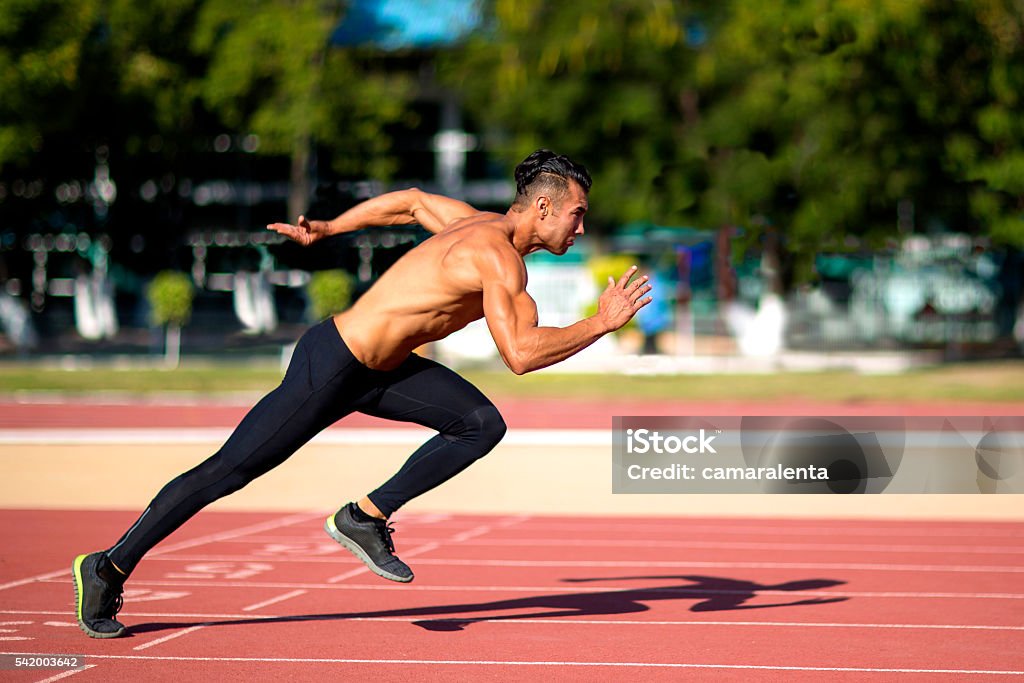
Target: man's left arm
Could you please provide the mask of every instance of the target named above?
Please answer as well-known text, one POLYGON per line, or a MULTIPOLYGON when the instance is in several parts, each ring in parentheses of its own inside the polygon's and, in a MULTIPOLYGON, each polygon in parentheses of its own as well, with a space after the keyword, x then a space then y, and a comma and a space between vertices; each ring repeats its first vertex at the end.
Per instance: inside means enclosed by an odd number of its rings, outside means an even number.
POLYGON ((455 220, 479 213, 477 209, 461 201, 424 192, 416 188, 386 193, 362 202, 329 221, 312 220, 300 215, 296 224, 278 223, 269 224, 267 228, 284 235, 306 246, 322 238, 338 234, 356 231, 364 228, 419 224, 431 233, 439 233, 455 220))

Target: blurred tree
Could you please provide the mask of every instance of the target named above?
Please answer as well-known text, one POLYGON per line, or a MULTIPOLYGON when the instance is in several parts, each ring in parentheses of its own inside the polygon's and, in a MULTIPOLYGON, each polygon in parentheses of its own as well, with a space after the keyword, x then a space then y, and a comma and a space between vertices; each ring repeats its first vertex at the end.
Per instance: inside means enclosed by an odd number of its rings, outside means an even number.
POLYGON ((147 287, 146 292, 150 308, 152 322, 156 325, 165 327, 165 366, 171 369, 177 368, 180 361, 180 337, 181 329, 191 318, 192 309, 195 292, 191 278, 186 274, 174 271, 162 271, 156 275, 147 287))
POLYGON ((314 321, 319 321, 337 313, 344 311, 351 303, 355 285, 355 278, 344 270, 336 269, 318 271, 313 273, 306 288, 309 301, 309 306, 314 321))
MULTIPOLYGON (((143 235, 162 266, 176 235, 165 227, 174 214, 166 208, 182 200, 168 187, 163 194, 171 201, 147 204, 139 198, 139 186, 149 178, 172 177, 193 132, 194 89, 189 78, 203 66, 191 53, 188 38, 199 0, 156 0, 150 3, 116 0, 65 3, 48 0, 16 0, 0 3, 0 197, 0 227, 19 236, 31 232, 105 232, 113 238, 112 258, 125 267, 147 270, 146 256, 130 248, 132 235, 143 235)), ((25 271, 12 273, 12 277, 26 277, 25 271)))
POLYGON ((186 79, 188 26, 199 0, 155 0, 146 4, 125 0, 84 0, 75 4, 50 0, 13 0, 0 3, 0 104, 0 166, 28 162, 32 156, 48 148, 60 148, 71 137, 77 138, 76 150, 110 143, 112 137, 130 137, 159 128, 169 131, 187 122, 191 103, 186 79))
POLYGON ((332 47, 329 40, 341 17, 346 3, 336 0, 295 0, 268 2, 257 0, 204 0, 193 45, 197 52, 209 57, 210 66, 201 83, 202 100, 234 130, 250 131, 259 137, 258 153, 288 155, 291 159, 288 212, 291 219, 306 211, 312 192, 312 158, 314 141, 334 148, 335 171, 385 179, 395 167, 387 155, 389 145, 384 127, 401 117, 410 92, 408 81, 400 75, 374 71, 357 50, 332 47))
POLYGON ((759 239, 767 230, 780 232, 785 246, 798 257, 798 278, 810 276, 810 257, 821 247, 842 249, 845 237, 858 236, 875 246, 912 231, 946 230, 984 232, 1020 240, 1022 182, 1009 180, 1020 166, 1024 127, 1009 114, 1024 76, 1021 47, 1021 10, 1002 0, 968 3, 939 0, 875 0, 799 0, 780 12, 772 2, 736 3, 697 64, 698 88, 709 103, 697 134, 707 162, 710 183, 699 204, 706 221, 746 226, 748 239, 759 239))
POLYGON ((442 76, 463 94, 468 109, 481 121, 497 132, 487 144, 512 166, 538 147, 547 147, 585 163, 594 178, 592 223, 608 225, 636 220, 677 223, 693 208, 697 197, 693 181, 699 160, 680 142, 696 122, 698 95, 694 88, 693 67, 704 36, 706 17, 718 3, 663 0, 596 0, 585 3, 553 3, 540 0, 494 0, 486 4, 486 27, 443 63, 442 76))
POLYGON ((94 25, 100 2, 79 2, 76 7, 56 0, 24 0, 0 3, 0 92, 4 93, 0 100, 0 168, 13 163, 22 162, 41 150, 45 136, 52 128, 69 125, 73 118, 74 108, 56 106, 63 102, 68 102, 74 90, 83 61, 83 47, 94 25))

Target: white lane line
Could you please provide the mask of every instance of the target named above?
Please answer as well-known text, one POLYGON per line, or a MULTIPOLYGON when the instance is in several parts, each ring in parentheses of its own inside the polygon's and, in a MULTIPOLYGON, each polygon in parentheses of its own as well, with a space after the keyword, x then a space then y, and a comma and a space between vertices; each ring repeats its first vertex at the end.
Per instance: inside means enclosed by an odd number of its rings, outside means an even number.
POLYGON ((906 536, 933 539, 937 537, 1004 538, 1024 540, 1024 524, 1017 522, 996 521, 986 522, 967 522, 964 527, 934 527, 932 522, 922 521, 919 527, 898 527, 851 525, 846 526, 831 524, 832 520, 827 520, 819 526, 791 526, 779 525, 780 519, 767 519, 763 525, 751 525, 748 518, 738 517, 734 521, 721 517, 719 523, 710 524, 704 519, 681 516, 675 521, 660 519, 651 520, 641 516, 631 520, 619 516, 614 519, 600 520, 581 519, 572 521, 559 518, 534 517, 534 521, 541 525, 544 531, 559 531, 581 533, 593 531, 617 531, 636 535, 649 532, 658 532, 694 534, 698 533, 736 535, 747 534, 761 537, 769 535, 824 536, 866 536, 890 538, 896 536, 906 536))
MULTIPOLYGON (((399 590, 407 592, 442 592, 549 593, 561 594, 642 592, 647 593, 663 592, 697 596, 712 595, 748 595, 753 591, 729 590, 713 590, 675 586, 660 587, 634 586, 612 586, 594 587, 581 585, 560 587, 548 586, 486 585, 416 585, 385 583, 357 584, 277 582, 214 582, 204 581, 200 584, 182 581, 132 579, 135 585, 178 587, 210 587, 248 589, 254 588, 303 589, 384 590, 399 590)), ((767 589, 755 589, 756 594, 762 596, 822 597, 946 599, 972 600, 983 599, 1006 600, 1024 600, 1024 594, 1010 593, 982 593, 883 591, 783 591, 767 589)), ((44 614, 36 611, 0 610, 0 614, 44 614)))
MULTIPOLYGON (((512 667, 517 666, 665 668, 674 669, 796 671, 876 673, 945 674, 956 675, 1001 675, 1024 676, 1024 672, 1001 670, 844 667, 787 666, 779 665, 691 663, 552 661, 486 660, 373 659, 311 658, 163 656, 147 655, 94 655, 88 657, 97 659, 196 662, 212 662, 327 664, 412 665, 435 666, 493 666, 512 667)), ((0 652, 0 654, 22 655, 34 653, 0 652)))
MULTIPOLYGON (((362 564, 359 567, 327 579, 327 584, 337 584, 349 578, 370 572, 369 568, 362 564)), ((406 558, 434 550, 439 547, 439 543, 428 543, 407 551, 403 551, 402 556, 406 558)), ((337 559, 331 559, 331 563, 337 563, 337 559)))
POLYGON ((613 620, 579 619, 555 617, 549 619, 490 616, 477 618, 471 617, 449 617, 429 615, 412 617, 354 617, 343 619, 347 621, 387 621, 420 623, 424 622, 493 623, 499 624, 505 623, 545 625, 562 625, 567 624, 582 625, 661 626, 702 626, 747 627, 815 628, 890 629, 921 630, 976 630, 999 631, 1024 631, 1024 626, 941 624, 903 624, 824 622, 762 622, 728 621, 664 620, 613 620))
MULTIPOLYGON (((1013 555, 1024 554, 1024 547, 913 545, 875 545, 808 543, 671 541, 620 539, 570 539, 546 538, 502 538, 480 539, 467 536, 458 541, 472 546, 503 547, 593 547, 684 548, 738 550, 781 550, 834 552, 932 554, 1006 554, 1013 555)), ((233 539, 226 542, 253 544, 283 544, 310 543, 321 539, 316 537, 302 538, 268 537, 233 539)), ((444 542, 444 539, 414 539, 407 536, 403 539, 409 543, 444 542)))
POLYGON ((5 590, 40 581, 45 581, 66 574, 70 577, 71 569, 70 561, 66 569, 57 570, 15 581, 3 584, 0 584, 0 590, 5 590))
POLYGON ((132 649, 139 651, 164 643, 202 629, 211 624, 205 623, 197 625, 170 634, 161 638, 156 639, 135 647, 132 649))
POLYGON ((347 572, 331 577, 325 581, 329 584, 336 584, 346 580, 346 579, 368 573, 369 571, 368 567, 363 565, 347 572))
POLYGON ((308 591, 304 589, 298 589, 255 604, 250 605, 242 608, 242 610, 247 612, 257 610, 270 605, 276 604, 307 593, 308 591))
POLYGON ((488 533, 493 530, 491 525, 482 525, 475 528, 457 534, 451 537, 450 542, 457 543, 463 543, 470 540, 488 533))
POLYGON ((83 665, 81 668, 68 670, 63 672, 35 682, 36 683, 50 683, 67 678, 85 670, 94 668, 98 665, 91 664, 93 665, 83 665))
MULTIPOLYGON (((540 560, 437 558, 423 558, 416 562, 422 565, 455 566, 518 567, 611 568, 713 568, 736 569, 786 569, 923 572, 938 573, 1024 573, 1024 566, 883 564, 867 563, 757 562, 671 561, 583 560, 540 560)), ((147 558, 164 560, 196 562, 267 562, 269 557, 244 555, 182 555, 173 557, 147 558)), ((323 557, 289 557, 274 558, 274 562, 293 563, 338 563, 339 559, 323 557)), ((404 555, 411 556, 413 551, 407 551, 404 555)))
MULTIPOLYGON (((155 444, 189 444, 222 443, 231 435, 233 428, 186 428, 176 429, 154 428, 60 428, 56 429, 0 429, 0 445, 56 445, 155 444)), ((325 430, 314 436, 310 443, 329 445, 399 445, 403 446, 421 444, 435 434, 432 430, 413 428, 336 428, 325 430)), ((610 430, 579 429, 517 429, 508 433, 502 440, 503 445, 526 446, 612 447, 612 436, 610 430)))
POLYGON ((844 622, 731 621, 713 620, 676 620, 580 619, 561 617, 546 618, 487 616, 478 617, 433 615, 374 617, 319 615, 277 615, 242 613, 185 613, 133 612, 125 611, 120 616, 173 619, 203 619, 204 623, 136 648, 143 649, 201 628, 216 625, 212 620, 232 620, 287 622, 333 621, 387 622, 406 623, 429 622, 442 622, 551 625, 555 626, 567 624, 586 625, 641 626, 695 626, 774 628, 826 628, 924 630, 945 630, 1024 631, 1023 625, 973 624, 876 623, 844 622))

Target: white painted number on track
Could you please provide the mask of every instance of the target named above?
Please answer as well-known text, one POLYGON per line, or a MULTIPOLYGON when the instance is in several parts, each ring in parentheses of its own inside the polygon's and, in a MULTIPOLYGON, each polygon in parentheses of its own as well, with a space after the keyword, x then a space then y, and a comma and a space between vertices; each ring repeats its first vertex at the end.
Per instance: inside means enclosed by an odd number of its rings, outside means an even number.
POLYGON ((32 624, 32 621, 4 621, 0 623, 0 641, 18 641, 31 640, 32 637, 16 635, 20 629, 16 628, 9 628, 12 626, 19 626, 32 624))
POLYGON ((342 548, 336 543, 297 542, 293 543, 268 543, 261 548, 252 552, 256 555, 279 556, 321 556, 336 553, 342 548))
POLYGON ((147 601, 171 600, 189 596, 191 592, 183 591, 162 591, 146 589, 125 589, 123 595, 124 601, 133 603, 147 601))
POLYGON ((207 562, 186 565, 184 572, 174 572, 166 574, 166 578, 175 579, 213 579, 244 580, 273 569, 273 564, 246 562, 242 563, 230 562, 207 562))

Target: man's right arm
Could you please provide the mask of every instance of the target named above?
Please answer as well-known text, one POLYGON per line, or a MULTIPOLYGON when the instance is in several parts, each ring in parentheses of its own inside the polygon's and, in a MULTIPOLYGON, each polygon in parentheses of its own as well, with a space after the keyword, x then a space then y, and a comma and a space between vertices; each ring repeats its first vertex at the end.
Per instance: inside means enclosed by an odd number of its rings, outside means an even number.
POLYGON ((599 298, 597 314, 566 327, 539 327, 536 303, 525 290, 525 268, 520 261, 491 252, 480 255, 478 262, 483 291, 483 305, 486 322, 503 361, 518 376, 557 363, 579 352, 604 335, 625 325, 640 308, 650 303, 651 297, 644 297, 651 289, 647 276, 635 278, 636 266, 629 268, 617 282, 610 277, 608 286, 599 298))
POLYGON ((427 193, 415 188, 380 195, 360 203, 330 221, 310 220, 301 215, 296 224, 276 223, 268 225, 268 229, 278 232, 304 245, 308 245, 324 237, 359 230, 363 228, 418 224, 434 234, 442 231, 453 221, 479 213, 475 208, 461 201, 442 196, 427 193))

